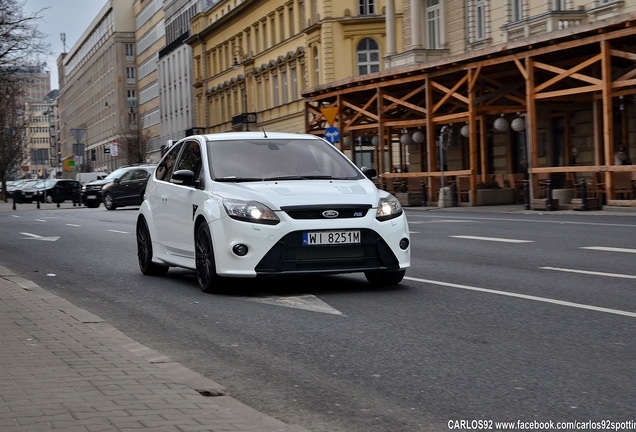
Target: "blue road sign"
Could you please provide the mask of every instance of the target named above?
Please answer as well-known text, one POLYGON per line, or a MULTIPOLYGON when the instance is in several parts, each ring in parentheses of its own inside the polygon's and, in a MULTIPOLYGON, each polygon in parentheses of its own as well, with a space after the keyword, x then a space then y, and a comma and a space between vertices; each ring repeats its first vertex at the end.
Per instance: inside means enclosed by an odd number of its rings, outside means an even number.
POLYGON ((338 128, 332 126, 328 128, 325 132, 325 139, 329 142, 333 144, 339 141, 340 137, 340 133, 338 129, 338 128))

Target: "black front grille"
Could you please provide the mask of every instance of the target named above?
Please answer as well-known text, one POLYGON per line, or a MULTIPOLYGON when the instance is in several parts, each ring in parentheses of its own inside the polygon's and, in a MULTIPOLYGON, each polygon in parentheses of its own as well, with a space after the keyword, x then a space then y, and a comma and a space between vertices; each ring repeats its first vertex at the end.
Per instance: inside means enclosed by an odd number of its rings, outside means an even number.
POLYGON ((350 218, 361 218, 365 216, 371 207, 371 205, 355 205, 357 204, 345 205, 340 204, 338 205, 327 205, 305 206, 291 206, 281 207, 281 210, 285 211, 292 219, 327 219, 350 218), (337 217, 327 217, 325 212, 333 212, 333 211, 337 212, 337 217))
POLYGON ((348 245, 326 245, 302 246, 302 232, 291 232, 274 245, 257 266, 255 271, 259 274, 302 273, 306 272, 343 273, 358 271, 389 269, 397 270, 399 264, 397 259, 384 240, 374 230, 362 229, 361 234, 361 243, 348 245))

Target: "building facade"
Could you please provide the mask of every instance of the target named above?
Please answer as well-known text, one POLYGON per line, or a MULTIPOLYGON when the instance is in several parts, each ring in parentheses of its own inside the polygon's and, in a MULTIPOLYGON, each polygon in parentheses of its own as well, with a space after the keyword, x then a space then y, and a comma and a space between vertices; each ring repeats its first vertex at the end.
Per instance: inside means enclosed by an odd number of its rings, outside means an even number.
POLYGON ((59 109, 59 138, 64 177, 75 178, 76 173, 91 171, 110 171, 122 165, 138 161, 137 122, 135 113, 130 111, 131 99, 135 99, 137 86, 136 75, 135 22, 133 12, 133 0, 108 0, 77 42, 68 53, 62 54, 58 60, 60 82, 59 109))
MULTIPOLYGON (((165 2, 164 9, 166 28, 166 46, 159 52, 158 67, 160 126, 160 144, 164 145, 169 141, 178 140, 192 133, 194 125, 192 74, 192 48, 184 42, 191 34, 191 19, 198 14, 202 4, 200 0, 173 0, 165 2)), ((152 155, 153 159, 159 158, 162 153, 155 148, 152 155)))
MULTIPOLYGON (((262 128, 287 132, 303 132, 305 128, 304 101, 301 93, 307 88, 324 85, 340 79, 377 72, 384 68, 380 57, 386 50, 385 20, 382 15, 384 1, 361 2, 357 0, 324 1, 308 0, 272 0, 265 2, 253 0, 226 0, 217 2, 192 20, 192 35, 187 41, 193 48, 195 127, 207 132, 262 128)), ((396 21, 395 27, 401 29, 401 13, 395 15, 396 21)))
MULTIPOLYGON (((632 156, 636 154, 636 84, 632 72, 636 58, 636 3, 611 0, 580 1, 510 0, 498 3, 481 0, 386 0, 385 5, 387 44, 380 47, 383 66, 378 73, 336 80, 326 85, 310 87, 305 91, 307 132, 323 135, 329 126, 323 108, 338 108, 337 127, 342 138, 337 145, 358 163, 363 160, 382 173, 383 186, 403 193, 410 182, 418 193, 424 183, 427 199, 437 201, 439 187, 454 184, 470 206, 480 204, 481 188, 515 189, 525 178, 530 200, 547 200, 548 189, 569 189, 579 196, 581 189, 593 194, 597 201, 617 205, 636 205, 633 186, 634 165, 614 165, 614 154, 622 144, 632 156), (577 187, 582 180, 587 189, 577 187)), ((371 0, 358 2, 370 6, 380 4, 371 0)))
POLYGON ((138 91, 136 107, 132 108, 137 113, 140 140, 144 143, 145 150, 148 160, 158 160, 162 144, 160 140, 160 118, 158 70, 159 53, 165 46, 165 39, 166 29, 164 17, 164 0, 135 0, 134 7, 136 42, 136 76, 138 91))

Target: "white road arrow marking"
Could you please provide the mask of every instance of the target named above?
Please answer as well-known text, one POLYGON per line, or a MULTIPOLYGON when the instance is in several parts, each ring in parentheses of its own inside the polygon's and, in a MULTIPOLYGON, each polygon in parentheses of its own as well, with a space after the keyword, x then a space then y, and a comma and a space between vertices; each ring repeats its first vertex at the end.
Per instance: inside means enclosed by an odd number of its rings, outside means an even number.
POLYGON ((28 233, 23 233, 25 232, 19 234, 29 237, 27 239, 37 240, 44 241, 56 241, 60 238, 59 236, 51 237, 45 237, 34 234, 28 233))
POLYGON ((339 315, 343 315, 342 313, 316 297, 312 295, 304 295, 300 296, 269 296, 254 298, 246 298, 242 297, 240 298, 255 302, 273 305, 301 309, 316 312, 339 315))

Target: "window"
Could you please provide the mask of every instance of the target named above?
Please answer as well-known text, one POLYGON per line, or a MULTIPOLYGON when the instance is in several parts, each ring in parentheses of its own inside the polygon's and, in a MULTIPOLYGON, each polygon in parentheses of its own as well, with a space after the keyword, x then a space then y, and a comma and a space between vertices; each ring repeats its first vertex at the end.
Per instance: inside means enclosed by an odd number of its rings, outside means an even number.
POLYGON ((125 47, 126 56, 133 56, 135 55, 134 50, 134 44, 132 43, 127 43, 126 42, 125 47))
POLYGON ((519 21, 523 19, 523 0, 511 0, 511 20, 512 22, 519 21))
POLYGON ((426 13, 427 37, 428 49, 441 49, 441 25, 440 0, 427 0, 426 13))
POLYGON ((371 73, 378 72, 381 64, 379 63, 380 57, 379 48, 377 42, 371 38, 364 38, 358 43, 357 50, 357 61, 358 75, 363 75, 371 73))
POLYGON ((201 171, 202 165, 202 160, 200 147, 197 141, 191 141, 186 143, 182 154, 179 160, 176 170, 188 170, 192 171, 195 175, 195 179, 198 179, 201 171))
POLYGON ((277 107, 280 103, 279 96, 279 82, 278 77, 277 75, 273 75, 272 79, 273 87, 273 105, 277 107))
POLYGON ((291 74, 291 96, 292 100, 297 100, 298 98, 298 87, 297 68, 295 67, 290 68, 291 74))
POLYGON ((375 14, 375 0, 359 0, 359 15, 371 15, 375 14))
POLYGON ((473 6, 473 39, 476 41, 480 41, 485 39, 487 34, 486 27, 486 0, 475 0, 473 6))
POLYGON ((135 77, 135 68, 133 67, 126 67, 126 75, 127 79, 134 79, 135 77))
POLYGON ((552 1, 553 5, 553 7, 552 5, 554 11, 562 11, 567 9, 566 0, 554 0, 552 1))
POLYGON ((288 98, 289 91, 288 86, 289 88, 287 70, 282 70, 281 73, 282 95, 282 103, 285 104, 289 102, 289 96, 288 98))
POLYGON ((319 85, 320 83, 320 72, 319 59, 318 48, 314 46, 313 50, 314 64, 314 85, 319 85))
POLYGON ((157 168, 155 175, 156 180, 168 181, 170 180, 176 159, 183 144, 183 143, 171 147, 168 151, 169 155, 164 158, 162 162, 157 168))

